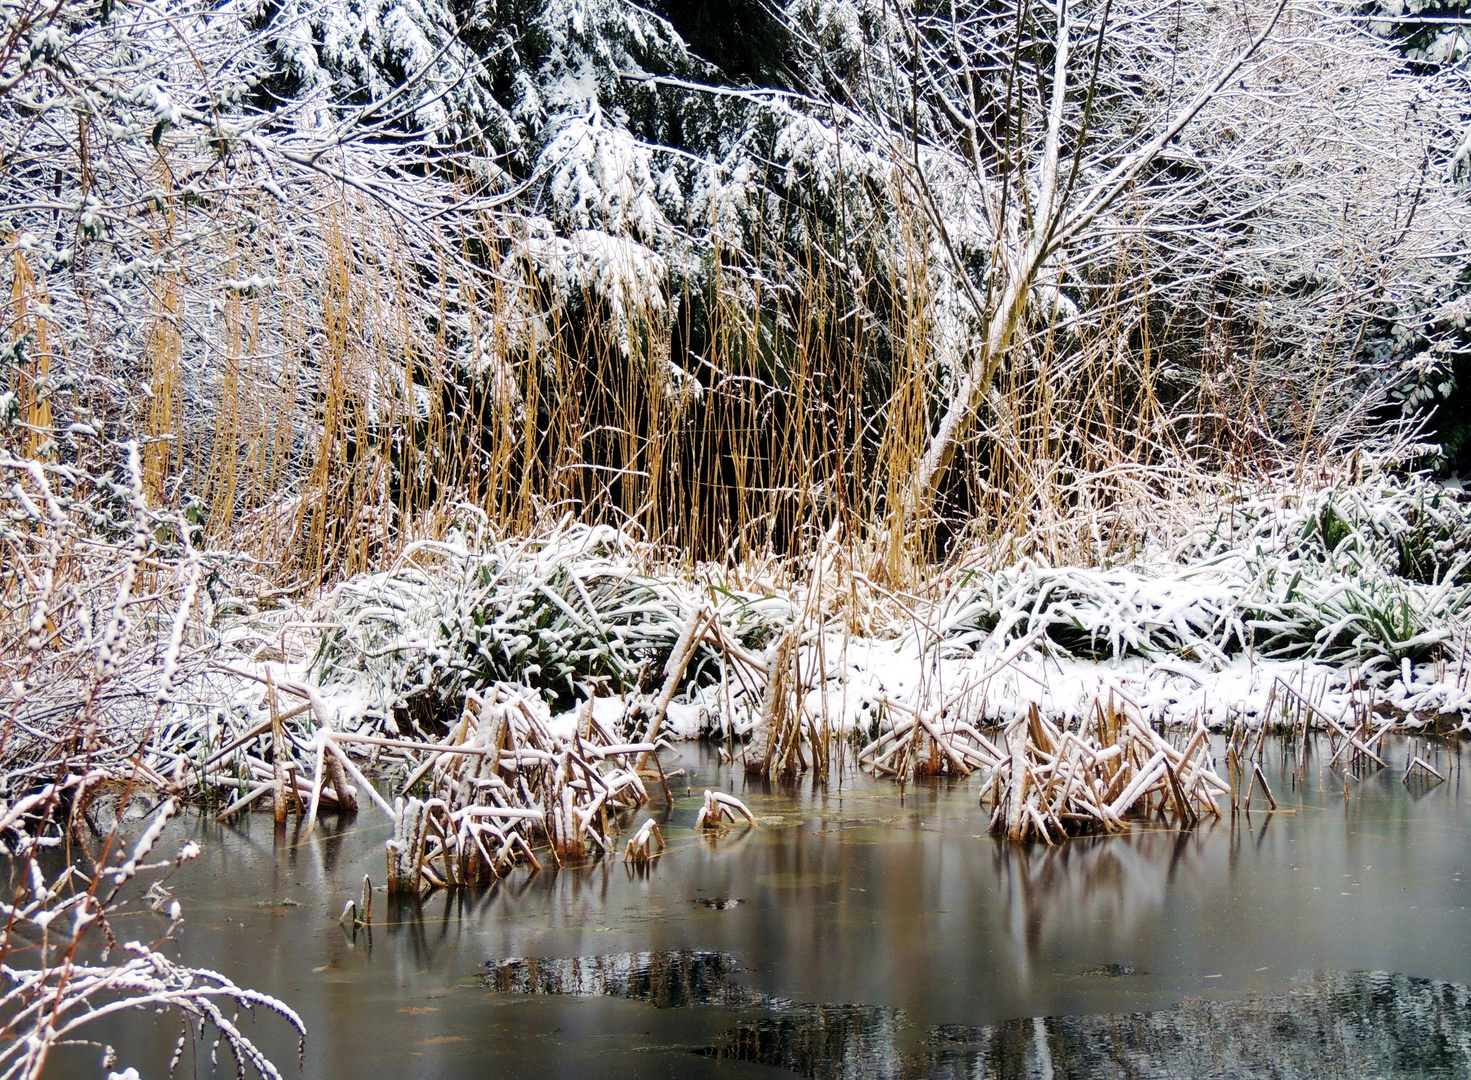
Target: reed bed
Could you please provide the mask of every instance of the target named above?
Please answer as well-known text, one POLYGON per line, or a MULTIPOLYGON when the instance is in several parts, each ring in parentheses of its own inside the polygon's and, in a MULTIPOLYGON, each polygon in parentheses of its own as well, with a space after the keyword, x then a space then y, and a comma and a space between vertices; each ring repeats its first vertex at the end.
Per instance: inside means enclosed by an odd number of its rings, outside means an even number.
POLYGON ((893 724, 857 752, 858 761, 876 773, 900 779, 913 775, 948 775, 968 776, 977 769, 994 769, 1004 757, 992 741, 971 725, 939 708, 909 708, 895 701, 886 700, 886 711, 898 714, 893 724))
POLYGON ((861 553, 835 543, 812 558, 729 575, 660 561, 662 550, 606 528, 565 524, 541 541, 486 540, 462 534, 413 546, 393 573, 347 582, 300 619, 325 628, 311 663, 298 666, 353 712, 341 721, 392 735, 429 720, 498 680, 530 687, 565 714, 589 698, 616 714, 618 737, 653 744, 664 735, 748 738, 740 752, 748 772, 766 779, 826 774, 848 735, 865 733, 858 760, 884 775, 968 774, 995 766, 999 752, 982 730, 1011 723, 1031 709, 1082 730, 1099 700, 1125 701, 1142 722, 1225 728, 1249 715, 1255 725, 1282 725, 1279 706, 1291 693, 1313 702, 1306 716, 1314 727, 1409 725, 1471 716, 1471 685, 1464 657, 1469 590, 1459 540, 1467 532, 1468 508, 1459 495, 1424 481, 1375 481, 1305 493, 1243 495, 1228 512, 1182 528, 1176 543, 1188 558, 1166 561, 1159 553, 1113 568, 1052 567, 1034 562, 950 567, 930 598, 880 586, 868 575, 861 553), (864 634, 853 633, 855 609, 862 607, 864 634))
MULTIPOLYGON (((1142 660, 1150 679, 1184 671, 1199 684, 1240 664, 1272 675, 1257 725, 1284 724, 1282 702, 1301 699, 1292 722, 1334 731, 1363 755, 1388 725, 1414 725, 1411 703, 1464 719, 1470 699, 1464 662, 1468 511, 1460 493, 1427 480, 1385 478, 1251 491, 1173 528, 1153 548, 1110 568, 1059 567, 982 548, 937 569, 921 592, 895 584, 884 543, 832 527, 809 555, 694 566, 627 530, 564 519, 536 539, 500 536, 483 510, 461 505, 442 538, 409 542, 385 572, 348 578, 313 604, 263 594, 253 606, 227 590, 256 583, 220 553, 196 549, 199 526, 150 504, 146 455, 134 446, 113 479, 13 455, 0 462, 13 478, 7 540, 37 572, 6 579, 14 777, 55 762, 53 743, 85 753, 65 802, 71 828, 84 828, 106 783, 143 783, 178 797, 222 796, 221 818, 267 804, 278 821, 375 804, 396 826, 388 878, 397 891, 482 882, 519 863, 614 854, 617 831, 643 802, 661 738, 707 734, 742 740, 745 768, 764 779, 826 775, 851 745, 859 762, 887 777, 983 774, 998 805, 1038 798, 1023 822, 1000 818, 1018 838, 1058 840, 1090 816, 1106 832, 1130 814, 1165 813, 1186 824, 1209 812, 1220 789, 1197 760, 1181 761, 1151 726, 1163 717, 1106 666, 1142 660), (1016 693, 1017 677, 1054 685, 1086 669, 1115 681, 1060 707, 1016 693), (1117 689, 1128 721, 1088 731, 1106 689, 1117 689), (1332 669, 1352 684, 1338 698, 1306 673, 1332 669), (408 775, 396 797, 381 795, 367 773, 408 775)), ((625 856, 653 857, 656 834, 640 829, 625 856)), ((734 809, 717 799, 703 817, 718 822, 734 809)))
POLYGON ((1177 748, 1129 709, 1095 702, 1091 724, 1058 727, 1034 705, 1006 728, 1000 746, 971 725, 935 709, 907 710, 889 729, 858 751, 857 761, 877 774, 893 776, 982 773, 981 804, 991 804, 990 831, 1011 840, 1053 843, 1074 836, 1127 831, 1130 818, 1148 818, 1152 813, 1183 828, 1195 827, 1204 814, 1221 815, 1217 799, 1233 789, 1211 766, 1206 727, 1198 725, 1183 748, 1177 748))

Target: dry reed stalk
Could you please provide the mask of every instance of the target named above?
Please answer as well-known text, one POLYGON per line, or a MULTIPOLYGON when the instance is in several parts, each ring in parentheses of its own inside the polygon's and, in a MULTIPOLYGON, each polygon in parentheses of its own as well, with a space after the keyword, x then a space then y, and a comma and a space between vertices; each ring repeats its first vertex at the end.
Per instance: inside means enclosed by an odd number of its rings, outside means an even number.
POLYGON ((392 893, 417 893, 424 887, 454 887, 492 880, 523 859, 539 867, 534 847, 546 843, 557 863, 586 856, 590 850, 613 853, 612 832, 617 816, 644 804, 649 797, 632 761, 653 750, 651 743, 622 743, 588 711, 583 728, 566 740, 552 735, 546 726, 543 707, 518 689, 501 684, 482 695, 467 695, 465 708, 447 740, 428 749, 425 763, 411 775, 407 788, 424 780, 430 795, 422 799, 407 793, 396 800, 390 814, 396 833, 387 845, 388 887, 392 893))
MULTIPOLYGON (((653 707, 653 713, 642 741, 651 745, 656 744, 671 701, 694 655, 705 627, 716 621, 716 614, 702 605, 691 611, 664 668, 665 681, 653 707)), ((643 768, 647 755, 638 761, 638 768, 643 768)))
POLYGON ((808 762, 803 750, 806 726, 798 680, 797 658, 801 635, 800 628, 794 625, 786 630, 768 650, 765 660, 767 679, 755 732, 755 742, 746 749, 746 770, 767 779, 774 776, 793 776, 806 770, 808 762))
POLYGON ((756 826, 756 821, 750 810, 738 799, 727 793, 706 789, 703 794, 703 802, 695 821, 694 828, 698 831, 712 831, 717 832, 723 830, 727 821, 734 823, 741 817, 752 827, 756 826))
MULTIPOLYGON (((1252 782, 1260 786, 1268 801, 1273 812, 1279 809, 1278 804, 1272 792, 1260 762, 1252 762, 1252 782)), ((1250 805, 1250 786, 1248 790, 1247 806, 1248 812, 1250 805)))
POLYGON ((169 488, 177 476, 182 459, 177 443, 182 424, 181 393, 183 344, 179 329, 182 314, 183 296, 174 274, 166 276, 158 295, 145 347, 149 384, 148 408, 144 428, 144 456, 145 490, 151 502, 162 504, 168 502, 169 488))
POLYGON ((991 830, 1015 841, 1040 840, 1049 844, 1077 835, 1126 831, 1129 818, 1154 814, 1173 817, 1182 828, 1194 827, 1204 813, 1221 816, 1216 797, 1232 790, 1211 768, 1205 728, 1198 727, 1182 751, 1128 712, 1100 702, 1095 705, 1097 735, 1057 728, 1033 705, 1027 714, 1016 719, 1006 730, 1007 753, 994 764, 981 801, 992 803, 991 830))
POLYGON ((268 671, 267 692, 270 721, 274 791, 273 796, 273 818, 277 826, 284 825, 287 815, 286 776, 286 747, 275 683, 268 671))
POLYGON ((48 302, 43 285, 38 280, 22 247, 18 244, 14 250, 11 289, 11 315, 8 336, 12 342, 24 342, 30 337, 32 346, 26 357, 26 363, 16 373, 21 418, 27 426, 19 447, 23 457, 33 457, 49 436, 52 423, 52 409, 49 396, 44 389, 49 379, 53 358, 48 333, 48 319, 31 315, 31 309, 48 302))

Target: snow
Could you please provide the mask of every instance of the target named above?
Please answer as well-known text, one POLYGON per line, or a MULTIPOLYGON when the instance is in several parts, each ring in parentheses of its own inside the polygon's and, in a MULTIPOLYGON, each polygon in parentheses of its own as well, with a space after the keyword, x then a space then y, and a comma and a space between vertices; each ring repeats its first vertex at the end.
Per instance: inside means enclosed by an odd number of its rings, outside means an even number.
MULTIPOLYGON (((1097 706, 1129 707, 1152 723, 1227 730, 1234 724, 1283 726, 1285 716, 1299 717, 1298 700, 1309 701, 1311 728, 1325 730, 1324 715, 1347 729, 1371 708, 1374 727, 1393 723, 1415 731, 1441 716, 1452 716, 1458 729, 1471 733, 1471 669, 1446 671, 1435 664, 1415 665, 1370 688, 1363 685, 1355 669, 1324 663, 1233 658, 1217 669, 1178 659, 1151 661, 1136 657, 1106 661, 1061 658, 1034 648, 1000 666, 982 655, 963 657, 928 656, 913 640, 849 639, 827 634, 822 652, 831 659, 821 685, 807 688, 800 706, 816 728, 868 736, 891 725, 895 706, 913 709, 943 704, 948 715, 976 725, 1005 725, 1037 706, 1045 715, 1077 727, 1091 723, 1097 706)), ((662 731, 677 740, 750 735, 760 703, 742 689, 718 685, 692 690, 690 700, 671 703, 662 731)), ((622 730, 637 697, 598 696, 591 699, 595 715, 622 730)), ((799 652, 798 669, 816 671, 819 649, 811 643, 799 652)), ((554 730, 569 738, 578 714, 571 711, 553 717, 554 730)))
MULTIPOLYGON (((775 642, 794 629, 800 633, 795 662, 802 710, 818 730, 870 732, 891 722, 894 710, 939 709, 975 724, 1004 724, 1036 706, 1051 718, 1078 725, 1112 701, 1156 723, 1227 727, 1235 723, 1326 726, 1456 724, 1471 732, 1471 668, 1463 652, 1471 594, 1465 571, 1471 507, 1457 485, 1379 477, 1352 486, 1242 496, 1228 514, 1182 526, 1183 537, 1129 564, 1112 567, 1049 566, 1035 560, 949 571, 949 586, 930 599, 876 607, 869 632, 857 634, 838 617, 816 615, 802 566, 785 587, 708 567, 689 569, 661 562, 658 550, 611 529, 567 522, 538 540, 490 539, 470 521, 445 542, 414 545, 392 572, 348 580, 302 621, 332 631, 297 645, 303 659, 280 675, 319 683, 344 726, 391 730, 404 703, 424 694, 452 697, 492 679, 529 684, 562 704, 553 724, 569 734, 585 699, 612 731, 642 730, 667 673, 663 664, 687 625, 702 612, 727 645, 703 638, 665 717, 664 734, 675 739, 750 734, 759 716, 775 642)), ((274 636, 225 628, 225 639, 243 650, 274 636)), ((817 578, 835 572, 830 551, 817 557, 817 578)))

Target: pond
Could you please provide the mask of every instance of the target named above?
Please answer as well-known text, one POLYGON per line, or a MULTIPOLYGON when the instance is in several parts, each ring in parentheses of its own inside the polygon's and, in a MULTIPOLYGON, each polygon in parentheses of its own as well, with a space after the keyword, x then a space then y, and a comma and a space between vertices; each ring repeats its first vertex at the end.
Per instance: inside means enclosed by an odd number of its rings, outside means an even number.
MULTIPOLYGON (((172 879, 186 912, 181 957, 288 1001, 309 1025, 302 1077, 776 1077, 1471 1076, 1470 792, 1463 791, 1458 748, 1438 751, 1445 782, 1401 778, 1408 744, 1391 745, 1390 767, 1350 783, 1310 755, 1301 776, 1271 738, 1265 768, 1282 812, 1231 816, 1190 833, 1136 826, 1131 835, 1025 848, 990 839, 973 784, 939 781, 901 787, 850 772, 828 788, 752 786, 705 747, 688 747, 664 760, 677 775, 664 855, 646 870, 609 860, 557 872, 519 870, 494 887, 399 904, 378 893, 371 932, 347 932, 335 920, 368 873, 381 884, 386 827, 367 811, 302 838, 255 814, 224 827, 201 815, 177 820, 170 840, 200 839, 205 853, 172 879), (761 822, 711 842, 690 830, 705 786, 735 791, 761 822)), ((163 1077, 181 1030, 175 1018, 133 1015, 92 1031, 146 1078, 163 1077)), ((267 1015, 244 1026, 293 1076, 297 1046, 284 1026, 267 1015)), ((97 1049, 66 1048, 53 1061, 49 1076, 97 1075, 97 1049)), ((213 1076, 208 1042, 191 1041, 178 1074, 213 1076)), ((139 913, 125 931, 149 939, 161 931, 161 917, 139 913)))

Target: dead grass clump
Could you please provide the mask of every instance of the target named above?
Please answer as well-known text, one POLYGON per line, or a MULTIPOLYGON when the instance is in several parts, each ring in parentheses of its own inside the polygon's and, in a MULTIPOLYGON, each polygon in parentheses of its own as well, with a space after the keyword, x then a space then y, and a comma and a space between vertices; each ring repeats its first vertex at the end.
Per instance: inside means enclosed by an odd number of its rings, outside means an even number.
POLYGON ((1193 827, 1205 813, 1221 816, 1216 797, 1233 789, 1212 770, 1206 728, 1198 727, 1182 751, 1126 710, 1096 704, 1094 732, 1059 730, 1034 705, 1026 716, 1017 719, 1006 731, 1007 753, 992 770, 981 799, 992 804, 991 831, 1016 841, 1041 840, 1049 844, 1071 836, 1127 831, 1129 818, 1156 816, 1185 828, 1193 827))
POLYGON ((618 818, 648 801, 648 792, 633 763, 654 749, 651 743, 623 743, 586 708, 571 733, 553 733, 543 704, 518 688, 499 684, 482 696, 470 693, 460 720, 446 740, 428 748, 424 763, 407 778, 391 812, 396 834, 387 844, 388 888, 393 893, 417 893, 424 887, 462 886, 492 880, 523 859, 540 868, 533 848, 544 843, 558 865, 596 853, 614 854, 618 818), (411 794, 422 779, 425 783, 425 796, 411 794))

